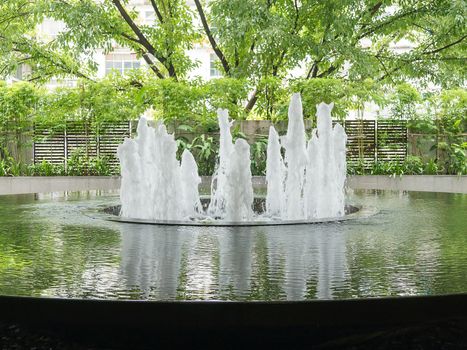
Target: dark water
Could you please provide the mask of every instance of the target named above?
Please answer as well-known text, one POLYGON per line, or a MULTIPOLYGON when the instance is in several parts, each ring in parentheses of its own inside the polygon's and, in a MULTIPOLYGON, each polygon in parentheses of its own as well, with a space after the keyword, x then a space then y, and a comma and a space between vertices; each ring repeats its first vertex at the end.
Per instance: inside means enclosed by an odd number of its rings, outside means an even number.
POLYGON ((118 203, 117 193, 82 193, 0 196, 0 295, 50 296, 74 298, 176 300, 283 300, 329 299, 413 295, 426 295, 467 292, 467 195, 432 193, 369 192, 355 192, 349 196, 350 203, 377 206, 381 212, 370 218, 344 222, 303 226, 223 228, 217 227, 170 227, 128 224, 105 221, 94 210, 99 207, 118 203))

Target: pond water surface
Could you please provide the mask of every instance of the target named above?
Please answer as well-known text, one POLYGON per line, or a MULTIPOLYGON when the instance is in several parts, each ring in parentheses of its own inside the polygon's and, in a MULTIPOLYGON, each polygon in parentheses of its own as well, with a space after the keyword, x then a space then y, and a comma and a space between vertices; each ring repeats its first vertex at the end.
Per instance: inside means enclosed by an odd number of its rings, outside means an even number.
POLYGON ((119 203, 118 192, 83 192, 0 196, 0 295, 42 296, 70 298, 161 300, 299 300, 357 298, 414 295, 431 295, 467 292, 467 195, 417 192, 361 191, 349 194, 348 203, 376 207, 381 211, 375 216, 337 223, 291 226, 251 227, 183 227, 128 224, 108 221, 96 209, 119 203))

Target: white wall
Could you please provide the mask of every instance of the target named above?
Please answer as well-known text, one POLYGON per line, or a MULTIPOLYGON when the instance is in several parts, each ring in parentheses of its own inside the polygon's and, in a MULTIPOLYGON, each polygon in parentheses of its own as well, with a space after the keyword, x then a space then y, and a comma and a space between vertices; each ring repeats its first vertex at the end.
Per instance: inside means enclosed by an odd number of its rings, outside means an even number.
POLYGON ((212 52, 213 52, 211 48, 200 46, 202 45, 197 45, 192 49, 187 52, 188 56, 195 61, 196 61, 198 66, 191 71, 187 76, 191 79, 198 78, 198 77, 205 81, 211 79, 210 72, 210 56, 212 52))

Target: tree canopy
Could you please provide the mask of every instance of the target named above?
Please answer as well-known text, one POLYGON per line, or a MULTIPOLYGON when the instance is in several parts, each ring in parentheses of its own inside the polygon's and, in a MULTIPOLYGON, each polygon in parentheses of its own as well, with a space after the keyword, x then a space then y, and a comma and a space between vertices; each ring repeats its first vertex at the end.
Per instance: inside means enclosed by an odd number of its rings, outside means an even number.
POLYGON ((398 84, 408 78, 416 79, 421 83, 433 82, 445 87, 461 86, 465 83, 466 69, 466 30, 467 6, 463 0, 380 1, 370 0, 332 0, 326 1, 304 0, 194 0, 194 6, 188 6, 186 0, 149 0, 155 15, 154 23, 143 23, 129 0, 4 0, 0 5, 0 71, 2 75, 12 72, 19 64, 26 63, 33 69, 29 80, 45 81, 54 76, 74 76, 92 80, 97 67, 94 58, 97 50, 103 49, 110 53, 115 45, 130 48, 145 60, 155 78, 184 81, 188 73, 197 63, 187 55, 187 50, 202 42, 210 46, 219 59, 219 67, 225 76, 248 81, 253 91, 246 106, 246 112, 271 93, 270 83, 290 78, 290 71, 300 71, 299 81, 321 78, 342 79, 357 83, 371 80, 387 84, 398 84), (64 22, 64 28, 56 37, 47 39, 38 34, 37 27, 45 18, 64 22), (410 49, 399 51, 392 50, 395 43, 410 43, 410 49))

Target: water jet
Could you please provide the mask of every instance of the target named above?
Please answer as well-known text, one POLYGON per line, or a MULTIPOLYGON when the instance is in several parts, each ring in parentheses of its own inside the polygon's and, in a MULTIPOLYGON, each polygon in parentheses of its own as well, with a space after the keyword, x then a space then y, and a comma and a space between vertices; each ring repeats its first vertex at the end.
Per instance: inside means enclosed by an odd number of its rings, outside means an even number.
POLYGON ((267 166, 266 171, 267 191, 262 210, 253 210, 255 201, 250 168, 250 149, 248 143, 240 138, 233 142, 227 110, 218 110, 218 119, 220 132, 218 164, 212 178, 210 198, 202 206, 198 188, 200 180, 196 163, 189 150, 184 150, 180 163, 176 157, 177 146, 173 135, 168 133, 166 127, 160 122, 153 128, 149 126, 145 117, 141 118, 138 125, 138 136, 134 139, 126 139, 117 152, 121 163, 122 175, 120 221, 128 222, 203 225, 268 225, 324 222, 343 219, 345 215, 358 211, 357 206, 345 205, 344 188, 346 173, 346 158, 345 153, 346 133, 340 124, 332 125, 331 112, 334 105, 322 103, 317 106, 317 126, 308 142, 305 131, 300 94, 292 95, 288 113, 289 121, 286 135, 280 137, 274 127, 270 127, 267 151, 267 166))

